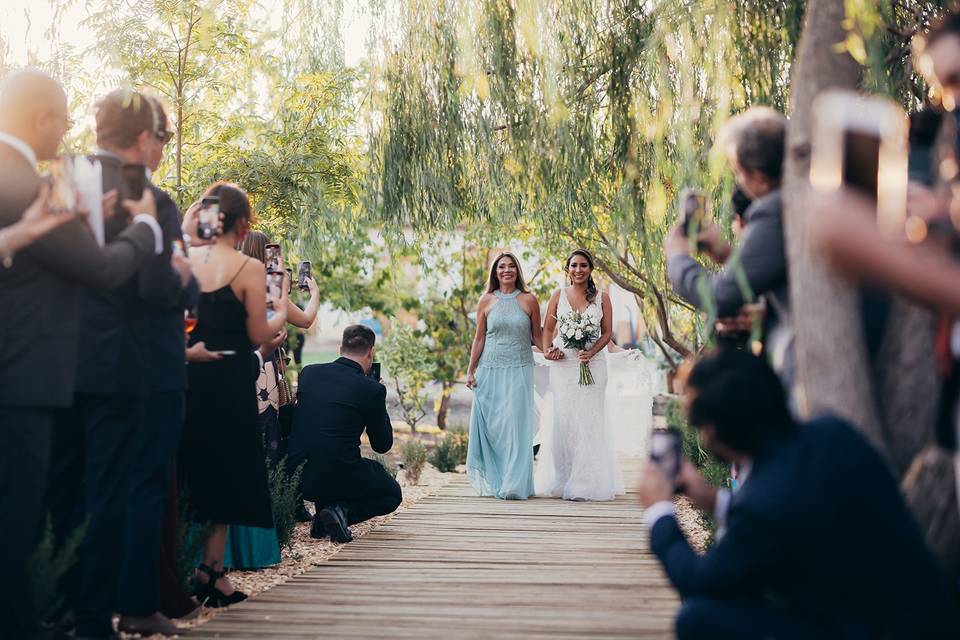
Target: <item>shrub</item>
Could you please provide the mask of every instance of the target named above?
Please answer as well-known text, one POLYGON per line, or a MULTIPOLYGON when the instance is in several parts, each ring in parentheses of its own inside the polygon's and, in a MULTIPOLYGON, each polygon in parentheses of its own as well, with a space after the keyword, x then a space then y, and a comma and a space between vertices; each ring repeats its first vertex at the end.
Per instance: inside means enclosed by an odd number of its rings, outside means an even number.
POLYGON ((430 457, 430 463, 440 471, 445 473, 455 471, 457 466, 466 462, 468 436, 466 432, 461 430, 455 431, 451 430, 437 446, 430 457))
POLYGON ((298 523, 296 515, 298 505, 301 501, 300 492, 300 484, 302 473, 305 463, 302 463, 288 474, 286 455, 272 468, 268 459, 267 464, 267 469, 274 523, 280 549, 291 548, 294 531, 298 523))
POLYGON ((20 628, 24 630, 34 630, 44 623, 56 619, 64 612, 64 602, 59 587, 60 581, 76 562, 78 549, 86 531, 87 523, 82 524, 69 535, 58 546, 51 519, 48 516, 40 543, 27 562, 25 592, 18 615, 20 628))
POLYGON ((378 462, 395 480, 398 472, 397 466, 388 458, 382 454, 374 453, 370 459, 378 462))
POLYGON ((399 407, 405 422, 410 426, 412 435, 416 437, 416 426, 426 415, 425 403, 427 398, 423 391, 433 378, 436 366, 432 360, 430 351, 424 340, 418 337, 412 328, 394 319, 389 335, 378 352, 388 376, 393 382, 397 394, 399 407))
POLYGON ((403 462, 406 480, 409 485, 414 485, 418 484, 424 465, 427 459, 427 450, 424 444, 414 438, 403 444, 400 450, 401 457, 403 462))

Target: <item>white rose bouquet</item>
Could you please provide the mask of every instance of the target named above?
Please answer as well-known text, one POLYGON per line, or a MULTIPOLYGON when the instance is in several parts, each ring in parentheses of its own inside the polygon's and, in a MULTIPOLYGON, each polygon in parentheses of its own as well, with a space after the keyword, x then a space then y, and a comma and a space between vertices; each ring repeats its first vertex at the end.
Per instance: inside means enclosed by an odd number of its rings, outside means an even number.
MULTIPOLYGON (((587 312, 572 311, 569 313, 558 317, 558 332, 566 349, 585 350, 588 343, 595 341, 599 338, 600 332, 599 319, 587 312)), ((587 363, 581 361, 579 385, 594 385, 594 379, 587 363)))

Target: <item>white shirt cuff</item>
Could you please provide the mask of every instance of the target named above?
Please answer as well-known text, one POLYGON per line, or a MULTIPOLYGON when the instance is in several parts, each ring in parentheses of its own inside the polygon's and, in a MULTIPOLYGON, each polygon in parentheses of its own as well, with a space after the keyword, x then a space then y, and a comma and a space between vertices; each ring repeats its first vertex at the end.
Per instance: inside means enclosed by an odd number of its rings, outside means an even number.
POLYGON ((264 359, 262 355, 259 350, 260 349, 257 349, 253 352, 257 358, 259 362, 259 369, 263 370, 264 366, 264 359))
POLYGON ((659 519, 669 516, 675 515, 675 508, 672 501, 660 501, 645 509, 643 513, 643 520, 646 527, 651 530, 659 519))
POLYGON ((154 235, 155 245, 155 254, 159 255, 163 253, 163 233, 158 223, 154 217, 146 214, 139 214, 134 216, 133 221, 134 223, 141 222, 145 223, 152 231, 154 235))

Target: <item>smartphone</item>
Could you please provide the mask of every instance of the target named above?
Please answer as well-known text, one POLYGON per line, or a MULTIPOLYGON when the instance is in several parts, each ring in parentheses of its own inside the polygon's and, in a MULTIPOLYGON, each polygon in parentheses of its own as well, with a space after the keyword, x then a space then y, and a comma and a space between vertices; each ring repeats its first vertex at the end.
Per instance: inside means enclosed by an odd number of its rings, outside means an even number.
POLYGON ((888 235, 902 235, 906 218, 906 202, 909 154, 908 149, 909 121, 904 111, 894 102, 886 98, 867 96, 844 90, 831 90, 819 95, 814 104, 814 120, 811 141, 811 159, 810 180, 813 187, 821 191, 831 191, 843 187, 856 191, 876 202, 878 228, 888 235))
POLYGON ((211 240, 218 234, 219 224, 220 202, 219 196, 204 196, 201 201, 200 208, 198 212, 198 226, 197 233, 200 238, 206 240, 211 240))
POLYGON ((293 291, 293 273, 291 268, 287 267, 284 270, 288 278, 288 295, 292 295, 293 291))
POLYGON ((297 280, 298 289, 305 291, 309 290, 308 280, 312 277, 312 269, 310 261, 302 261, 299 265, 297 280))
POLYGON ((273 309, 275 302, 279 302, 282 296, 282 289, 284 274, 282 271, 269 271, 266 276, 266 298, 268 309, 273 309))
POLYGON ((48 207, 51 212, 60 213, 72 212, 76 209, 78 198, 78 192, 74 170, 74 159, 70 156, 63 156, 51 162, 49 175, 50 193, 48 201, 48 207))
POLYGON ((688 236, 689 232, 698 233, 701 229, 706 215, 707 199, 706 195, 701 191, 691 188, 685 188, 681 193, 679 199, 679 216, 682 222, 682 229, 684 236, 688 236))
POLYGON ((266 244, 264 252, 264 260, 267 271, 280 271, 280 262, 281 250, 279 244, 266 244))
POLYGON ((369 371, 366 375, 377 382, 381 379, 381 364, 378 362, 373 362, 369 371))
POLYGON ((124 164, 121 169, 121 202, 124 200, 132 200, 137 201, 142 198, 146 183, 146 167, 141 164, 124 164))
POLYGON ((675 486, 680 473, 682 461, 682 443, 680 431, 672 428, 660 428, 652 430, 650 444, 650 458, 675 486))

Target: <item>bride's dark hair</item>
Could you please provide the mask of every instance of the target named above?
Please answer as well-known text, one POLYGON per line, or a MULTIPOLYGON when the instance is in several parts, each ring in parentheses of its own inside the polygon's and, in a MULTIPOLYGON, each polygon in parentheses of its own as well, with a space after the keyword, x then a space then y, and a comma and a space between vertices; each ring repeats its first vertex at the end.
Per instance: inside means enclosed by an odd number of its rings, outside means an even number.
POLYGON ((496 273, 498 264, 502 258, 510 258, 513 262, 517 270, 516 287, 519 291, 524 292, 528 291, 524 280, 520 263, 514 254, 509 252, 501 252, 492 262, 488 280, 487 293, 492 293, 500 288, 500 283, 496 273))
POLYGON ((571 253, 566 260, 565 270, 568 272, 567 276, 569 280, 569 269, 571 260, 578 255, 586 259, 591 269, 591 275, 588 277, 587 284, 586 296, 588 303, 593 303, 597 296, 598 290, 596 285, 592 277, 592 272, 595 268, 594 264, 594 260, 590 252, 583 248, 579 248, 571 253))

